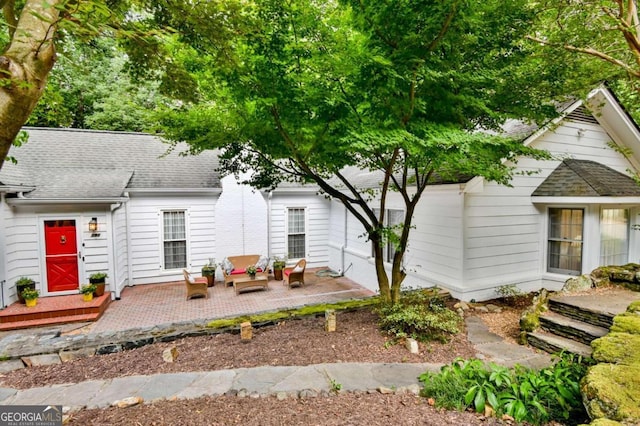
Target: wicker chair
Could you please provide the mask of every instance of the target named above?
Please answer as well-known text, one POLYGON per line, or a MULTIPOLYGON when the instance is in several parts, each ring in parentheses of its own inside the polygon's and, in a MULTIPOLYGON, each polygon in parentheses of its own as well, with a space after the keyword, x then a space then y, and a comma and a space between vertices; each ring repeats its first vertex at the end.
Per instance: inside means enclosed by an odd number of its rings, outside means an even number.
POLYGON ((205 276, 204 280, 197 281, 187 270, 183 269, 183 273, 185 281, 187 292, 186 301, 194 297, 201 296, 208 298, 208 284, 205 276))
POLYGON ((302 259, 292 268, 285 268, 283 272, 283 283, 289 286, 290 288, 294 286, 300 286, 304 285, 304 274, 306 266, 306 259, 302 259))

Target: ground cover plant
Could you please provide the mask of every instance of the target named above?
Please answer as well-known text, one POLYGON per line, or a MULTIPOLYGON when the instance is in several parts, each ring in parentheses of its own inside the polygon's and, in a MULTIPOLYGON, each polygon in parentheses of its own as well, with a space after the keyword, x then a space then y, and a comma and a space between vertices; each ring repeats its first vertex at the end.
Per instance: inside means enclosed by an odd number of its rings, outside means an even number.
POLYGON ((437 407, 460 410, 471 409, 480 413, 511 416, 516 422, 528 422, 534 424, 542 424, 553 421, 557 421, 567 424, 580 424, 588 419, 582 401, 579 386, 580 381, 586 373, 589 361, 569 355, 560 355, 554 364, 538 371, 520 366, 510 369, 476 359, 465 360, 459 359, 443 367, 439 373, 427 372, 420 376, 420 380, 424 385, 422 395, 433 399, 437 407))

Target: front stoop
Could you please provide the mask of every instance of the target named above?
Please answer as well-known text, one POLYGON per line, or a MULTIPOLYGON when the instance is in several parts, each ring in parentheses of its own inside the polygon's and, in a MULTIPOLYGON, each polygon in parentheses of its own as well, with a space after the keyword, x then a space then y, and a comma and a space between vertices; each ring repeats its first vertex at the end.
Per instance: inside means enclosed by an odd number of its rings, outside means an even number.
POLYGON ((640 298, 640 293, 620 289, 605 293, 586 295, 570 295, 560 294, 550 297, 548 303, 549 311, 540 315, 540 329, 533 332, 527 333, 527 340, 530 345, 550 353, 567 352, 585 357, 592 355, 591 342, 596 339, 607 335, 616 315, 625 311, 627 306, 634 300, 640 298))
POLYGON ((15 303, 0 311, 0 331, 20 329, 33 327, 68 323, 97 321, 105 311, 111 300, 111 293, 106 291, 103 296, 95 297, 91 302, 84 302, 81 295, 74 295, 47 297, 38 298, 38 304, 34 307, 28 307, 19 303, 15 303))

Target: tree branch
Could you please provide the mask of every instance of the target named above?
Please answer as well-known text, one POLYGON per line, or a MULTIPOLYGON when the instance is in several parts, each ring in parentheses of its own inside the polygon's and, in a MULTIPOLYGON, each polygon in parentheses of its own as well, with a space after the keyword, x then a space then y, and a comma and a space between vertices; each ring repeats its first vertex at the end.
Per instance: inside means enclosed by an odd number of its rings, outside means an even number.
POLYGON ((593 56, 620 67, 630 74, 637 78, 640 78, 640 71, 633 68, 624 62, 604 53, 591 48, 582 48, 567 44, 553 43, 528 34, 526 38, 532 41, 546 45, 556 47, 560 47, 566 50, 585 54, 593 56))
POLYGON ((18 20, 15 13, 15 0, 4 0, 0 2, 0 8, 2 8, 3 14, 7 23, 9 30, 8 35, 9 33, 9 39, 12 39, 14 37, 16 28, 18 24, 18 20))

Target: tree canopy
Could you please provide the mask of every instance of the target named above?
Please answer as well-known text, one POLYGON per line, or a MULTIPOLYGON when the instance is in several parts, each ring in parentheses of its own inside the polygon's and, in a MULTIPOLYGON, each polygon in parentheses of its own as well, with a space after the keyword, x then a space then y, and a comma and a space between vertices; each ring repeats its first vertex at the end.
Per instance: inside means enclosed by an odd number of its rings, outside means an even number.
POLYGON ((256 4, 245 18, 246 26, 234 36, 228 56, 234 66, 218 66, 207 55, 206 33, 197 28, 190 37, 199 42, 189 44, 198 58, 193 75, 198 82, 202 101, 165 113, 163 121, 167 137, 190 142, 193 152, 221 148, 225 172, 253 171, 247 182, 259 188, 271 188, 283 181, 314 182, 327 195, 341 202, 362 224, 373 246, 378 282, 382 296, 392 301, 397 299, 405 273, 402 263, 416 206, 428 185, 438 181, 454 181, 461 176, 480 176, 507 185, 513 172, 512 164, 521 154, 541 158, 545 154, 525 147, 521 143, 479 130, 498 130, 507 117, 543 121, 557 112, 549 100, 571 91, 574 95, 577 84, 567 69, 539 52, 536 45, 525 40, 535 19, 535 10, 520 1, 465 2, 460 0, 399 2, 390 0, 374 2, 293 0, 289 2, 266 0, 256 4), (404 204, 404 217, 400 227, 385 227, 386 198, 389 191, 399 192, 404 204), (343 173, 349 166, 368 171, 380 182, 375 188, 360 185, 343 173), (384 269, 383 247, 392 243, 395 250, 390 277, 384 269))

